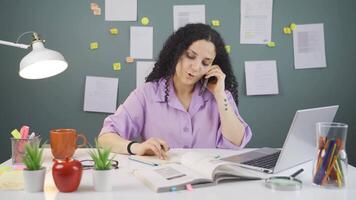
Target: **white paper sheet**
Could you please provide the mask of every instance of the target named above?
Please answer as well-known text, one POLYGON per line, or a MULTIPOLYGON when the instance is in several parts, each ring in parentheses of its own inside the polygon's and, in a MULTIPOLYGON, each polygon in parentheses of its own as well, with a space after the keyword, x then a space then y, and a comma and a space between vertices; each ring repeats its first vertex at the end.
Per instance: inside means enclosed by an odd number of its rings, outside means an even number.
POLYGON ((265 44, 271 41, 272 20, 273 0, 241 0, 241 8, 240 12, 241 16, 240 31, 240 44, 265 44))
POLYGON ((173 6, 173 13, 174 27, 174 31, 175 31, 181 27, 182 27, 189 23, 204 23, 205 25, 205 5, 177 5, 173 6))
POLYGON ((99 112, 110 113, 114 113, 116 109, 118 88, 118 78, 112 78, 92 76, 86 76, 85 90, 84 101, 84 111, 99 112))
POLYGON ((131 26, 130 29, 130 56, 136 59, 152 59, 153 55, 153 27, 152 27, 131 26))
POLYGON ((297 69, 312 68, 317 68, 326 67, 325 45, 324 36, 324 28, 322 23, 318 23, 320 24, 315 24, 297 25, 296 29, 293 32, 294 57, 294 62, 296 70, 297 69))
POLYGON ((145 83, 145 79, 149 74, 152 70, 154 66, 155 62, 156 61, 138 61, 136 64, 136 87, 138 87, 145 83))
POLYGON ((137 21, 137 0, 105 0, 105 20, 108 21, 137 21))
POLYGON ((267 61, 247 61, 246 60, 245 65, 246 87, 247 95, 269 95, 278 94, 279 92, 278 84, 277 71, 276 61, 274 60, 269 60, 267 61))

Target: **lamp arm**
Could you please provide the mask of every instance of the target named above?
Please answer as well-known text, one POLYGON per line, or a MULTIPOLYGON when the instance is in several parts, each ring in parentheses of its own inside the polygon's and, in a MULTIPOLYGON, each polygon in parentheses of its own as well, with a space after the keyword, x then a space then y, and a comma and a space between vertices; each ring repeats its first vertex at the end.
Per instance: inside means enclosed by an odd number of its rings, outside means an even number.
POLYGON ((33 39, 36 40, 40 40, 38 34, 36 32, 32 31, 28 31, 23 33, 17 38, 17 39, 15 43, 13 42, 11 42, 0 40, 0 44, 7 45, 7 46, 11 46, 25 49, 28 49, 31 45, 22 44, 18 43, 19 41, 24 35, 32 33, 31 34, 33 35, 33 39))
POLYGON ((12 42, 8 42, 6 41, 0 40, 0 44, 10 46, 16 47, 20 48, 27 49, 31 46, 29 45, 16 43, 12 42))

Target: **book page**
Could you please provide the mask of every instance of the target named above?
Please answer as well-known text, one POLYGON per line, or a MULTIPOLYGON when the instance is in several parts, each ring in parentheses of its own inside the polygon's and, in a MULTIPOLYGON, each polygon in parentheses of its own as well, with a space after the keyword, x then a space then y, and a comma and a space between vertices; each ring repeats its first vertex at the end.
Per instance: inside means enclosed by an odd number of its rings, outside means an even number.
POLYGON ((168 164, 152 168, 140 169, 134 171, 133 174, 141 180, 146 185, 153 190, 157 192, 161 192, 170 191, 170 188, 174 187, 178 190, 181 189, 185 189, 185 185, 188 184, 203 183, 212 182, 212 180, 207 179, 203 177, 198 173, 182 165, 178 164, 168 164))
POLYGON ((229 164, 228 162, 220 160, 217 159, 215 155, 211 154, 205 154, 194 152, 190 152, 185 154, 184 154, 181 159, 181 164, 201 174, 205 177, 212 180, 214 179, 214 170, 216 170, 219 166, 229 164))
POLYGON ((154 155, 150 156, 146 156, 132 155, 129 156, 129 159, 132 160, 140 162, 140 161, 154 165, 159 165, 173 163, 180 163, 181 158, 184 153, 182 152, 167 152, 168 159, 166 160, 159 159, 158 156, 154 155))

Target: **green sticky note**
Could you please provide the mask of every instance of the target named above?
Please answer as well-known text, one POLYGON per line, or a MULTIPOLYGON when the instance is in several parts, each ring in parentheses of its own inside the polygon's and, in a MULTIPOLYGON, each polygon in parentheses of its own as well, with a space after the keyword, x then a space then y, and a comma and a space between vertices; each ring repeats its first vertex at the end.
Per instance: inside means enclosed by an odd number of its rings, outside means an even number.
POLYGON ((231 46, 229 45, 225 45, 226 52, 229 54, 231 53, 231 46))
POLYGON ((6 172, 11 170, 12 168, 9 166, 0 166, 0 175, 1 175, 6 172))
POLYGON ((292 33, 292 32, 291 28, 287 27, 284 27, 283 30, 284 34, 288 35, 292 33))
POLYGON ((270 42, 267 43, 267 46, 271 48, 274 48, 276 46, 275 42, 270 41, 270 42))
POLYGON ((98 49, 99 46, 98 42, 91 42, 90 44, 90 48, 91 50, 98 49))
POLYGON ((118 71, 122 70, 121 69, 121 63, 113 63, 113 70, 118 71))
POLYGON ((291 23, 290 26, 290 28, 292 31, 296 29, 297 25, 295 23, 291 23))
POLYGON ((14 129, 11 133, 12 136, 16 139, 20 139, 21 137, 21 136, 20 132, 16 129, 14 129))
POLYGON ((149 19, 148 17, 143 17, 141 20, 141 24, 144 25, 148 25, 150 20, 149 19))
POLYGON ((220 21, 218 20, 212 20, 211 22, 212 26, 217 27, 221 26, 220 25, 220 21))

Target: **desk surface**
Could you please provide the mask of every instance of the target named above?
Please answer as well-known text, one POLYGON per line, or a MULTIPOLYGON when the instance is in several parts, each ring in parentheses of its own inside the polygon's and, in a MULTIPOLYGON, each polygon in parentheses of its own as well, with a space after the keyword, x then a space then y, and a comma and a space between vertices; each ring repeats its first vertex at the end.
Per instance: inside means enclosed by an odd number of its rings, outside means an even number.
MULTIPOLYGON (((193 191, 182 191, 163 193, 155 193, 148 188, 131 174, 133 169, 147 167, 149 166, 128 160, 126 155, 119 155, 115 158, 119 160, 120 168, 114 172, 114 182, 113 191, 105 193, 95 192, 92 183, 92 175, 90 170, 84 170, 80 186, 76 192, 70 193, 62 193, 58 191, 54 184, 51 173, 52 159, 50 149, 45 149, 45 160, 44 164, 47 168, 44 192, 38 193, 28 193, 24 191, 0 191, 0 198, 13 200, 20 199, 32 199, 30 200, 41 199, 51 200, 58 199, 76 199, 80 200, 95 199, 141 199, 213 199, 272 199, 276 200, 281 199, 320 199, 324 200, 328 199, 332 200, 349 199, 353 199, 356 194, 356 168, 349 165, 348 172, 348 183, 345 189, 327 189, 314 186, 311 181, 311 161, 302 165, 280 173, 277 175, 289 175, 300 168, 304 168, 304 172, 297 177, 303 181, 303 188, 299 191, 274 191, 265 187, 263 181, 247 181, 224 183, 214 186, 194 189, 193 191)), ((194 151, 213 152, 223 157, 250 150, 248 149, 239 151, 216 149, 194 149, 194 151)), ((75 154, 76 159, 83 159, 88 158, 88 149, 78 149, 75 154)), ((11 165, 11 161, 9 160, 1 164, 4 165, 11 165)), ((181 149, 174 149, 171 151, 188 151, 181 149)))

